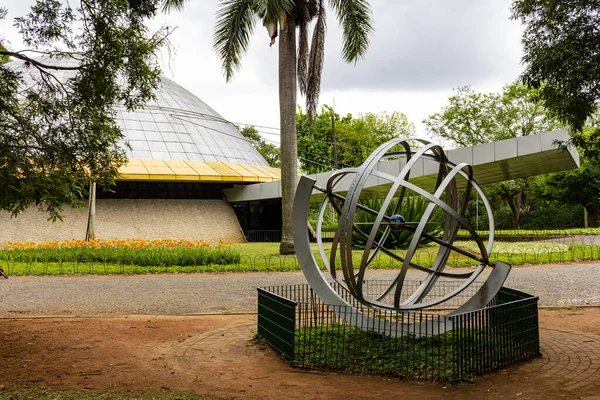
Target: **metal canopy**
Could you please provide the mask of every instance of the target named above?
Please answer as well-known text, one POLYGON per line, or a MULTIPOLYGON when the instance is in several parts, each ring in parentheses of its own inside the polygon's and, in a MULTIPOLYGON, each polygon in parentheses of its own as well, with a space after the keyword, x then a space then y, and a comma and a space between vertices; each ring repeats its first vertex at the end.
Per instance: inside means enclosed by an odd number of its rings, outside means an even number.
MULTIPOLYGON (((473 166, 474 176, 478 183, 484 184, 579 168, 579 156, 574 148, 564 149, 558 148, 553 142, 569 140, 569 136, 565 129, 561 129, 543 133, 463 148, 448 150, 447 155, 449 160, 454 163, 465 162, 473 166)), ((237 202, 281 198, 281 181, 270 182, 227 189, 223 190, 229 202, 237 202)), ((420 160, 419 164, 412 168, 410 181, 426 186, 434 186, 437 175, 437 164, 426 160, 420 160)), ((368 181, 364 188, 363 192, 375 195, 388 192, 390 184, 374 177, 368 181)), ((397 175, 405 163, 404 159, 382 161, 376 169, 393 175, 397 175)), ((326 172, 309 176, 316 181, 316 185, 323 187, 333 172, 326 172)), ((346 192, 351 180, 347 179, 338 186, 340 193, 346 192)), ((322 196, 313 196, 315 201, 322 196)))

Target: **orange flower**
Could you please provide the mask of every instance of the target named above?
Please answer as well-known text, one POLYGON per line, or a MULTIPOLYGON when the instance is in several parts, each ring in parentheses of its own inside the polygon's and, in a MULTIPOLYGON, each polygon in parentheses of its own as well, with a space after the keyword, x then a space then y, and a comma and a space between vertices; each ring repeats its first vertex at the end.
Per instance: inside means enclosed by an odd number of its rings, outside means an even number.
MULTIPOLYGON (((6 250, 54 249, 59 248, 92 248, 96 249, 109 248, 132 248, 137 249, 159 247, 172 248, 176 247, 191 248, 209 247, 212 244, 206 240, 167 239, 152 239, 150 240, 133 238, 135 239, 96 239, 88 242, 78 239, 70 239, 62 241, 48 241, 39 243, 31 242, 4 242, 2 247, 6 250)), ((226 245, 230 243, 221 239, 216 245, 226 245)))

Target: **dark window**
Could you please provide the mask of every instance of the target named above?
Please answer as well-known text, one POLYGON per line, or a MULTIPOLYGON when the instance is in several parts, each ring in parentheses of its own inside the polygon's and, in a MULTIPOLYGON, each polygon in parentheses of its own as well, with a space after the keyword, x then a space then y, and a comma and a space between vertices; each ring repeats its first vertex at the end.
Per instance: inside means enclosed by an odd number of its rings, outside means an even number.
POLYGON ((222 190, 226 188, 233 187, 233 184, 227 183, 206 183, 184 182, 157 182, 147 181, 141 182, 123 181, 119 181, 112 187, 110 191, 98 188, 97 194, 97 198, 117 198, 140 199, 223 199, 224 197, 222 190))
POLYGON ((281 199, 271 199, 267 200, 233 203, 231 203, 238 218, 240 225, 244 231, 261 230, 281 230, 282 223, 281 206, 281 199))

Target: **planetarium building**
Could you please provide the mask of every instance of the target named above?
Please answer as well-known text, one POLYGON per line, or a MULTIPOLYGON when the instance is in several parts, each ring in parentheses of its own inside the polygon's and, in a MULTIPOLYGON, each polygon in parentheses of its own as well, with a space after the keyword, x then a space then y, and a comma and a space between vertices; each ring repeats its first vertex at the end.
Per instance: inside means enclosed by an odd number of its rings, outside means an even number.
MULTIPOLYGON (((166 77, 162 77, 155 99, 136 112, 129 112, 123 107, 117 107, 117 122, 124 135, 123 144, 130 162, 121 169, 116 186, 110 191, 98 190, 96 196, 95 231, 97 238, 130 238, 161 239, 165 238, 236 242, 245 241, 244 232, 253 227, 263 229, 281 229, 280 199, 270 203, 261 202, 260 208, 266 207, 270 218, 253 221, 253 216, 264 214, 261 210, 251 210, 253 205, 247 202, 232 205, 226 201, 222 190, 252 183, 280 180, 280 169, 270 168, 265 160, 234 126, 196 96, 166 77)), ((32 207, 15 218, 6 213, 0 217, 0 241, 57 240, 85 237, 88 218, 88 205, 80 209, 64 209, 64 221, 54 223, 47 221, 47 215, 32 207)), ((4 66, 22 71, 25 79, 33 81, 34 70, 21 61, 14 61, 4 66)), ((59 71, 59 79, 67 80, 69 72, 59 71)), ((55 64, 57 59, 45 60, 55 64)))

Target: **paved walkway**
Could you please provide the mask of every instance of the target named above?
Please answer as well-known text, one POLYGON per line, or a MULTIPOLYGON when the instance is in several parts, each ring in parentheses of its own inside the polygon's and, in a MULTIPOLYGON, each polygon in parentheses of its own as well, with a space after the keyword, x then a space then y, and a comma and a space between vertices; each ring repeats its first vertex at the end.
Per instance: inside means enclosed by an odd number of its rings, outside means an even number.
MULTIPOLYGON (((573 398, 595 400, 600 400, 600 398, 580 397, 576 393, 600 393, 600 336, 572 332, 549 328, 540 328, 540 335, 543 357, 518 366, 518 372, 526 379, 533 377, 541 377, 558 382, 564 392, 555 398, 573 398)), ((248 346, 248 340, 256 329, 255 320, 250 323, 244 322, 237 324, 227 325, 189 339, 174 347, 169 356, 170 361, 187 373, 199 374, 216 363, 232 365, 249 360, 259 352, 255 346, 248 346)))
POLYGON ((521 369, 525 375, 529 373, 551 377, 554 381, 559 382, 565 391, 573 391, 584 388, 590 389, 596 392, 600 391, 600 336, 593 335, 548 328, 540 328, 540 338, 543 356, 541 360, 523 365, 521 369))
MULTIPOLYGON (((262 286, 306 283, 301 272, 279 272, 275 273, 223 273, 139 275, 131 276, 78 276, 56 277, 12 277, 8 280, 0 279, 0 317, 46 315, 63 315, 76 316, 142 314, 157 315, 176 315, 200 313, 256 312, 256 288, 262 286)), ((542 306, 600 305, 600 264, 582 264, 578 265, 552 265, 514 268, 509 277, 507 286, 538 295, 542 306)), ((388 271, 372 271, 371 279, 390 279, 397 272, 388 271)), ((417 275, 413 274, 409 278, 418 279, 417 275)))
POLYGON ((538 242, 554 243, 567 244, 577 244, 596 245, 600 245, 600 235, 577 235, 573 236, 562 237, 542 240, 538 242))

